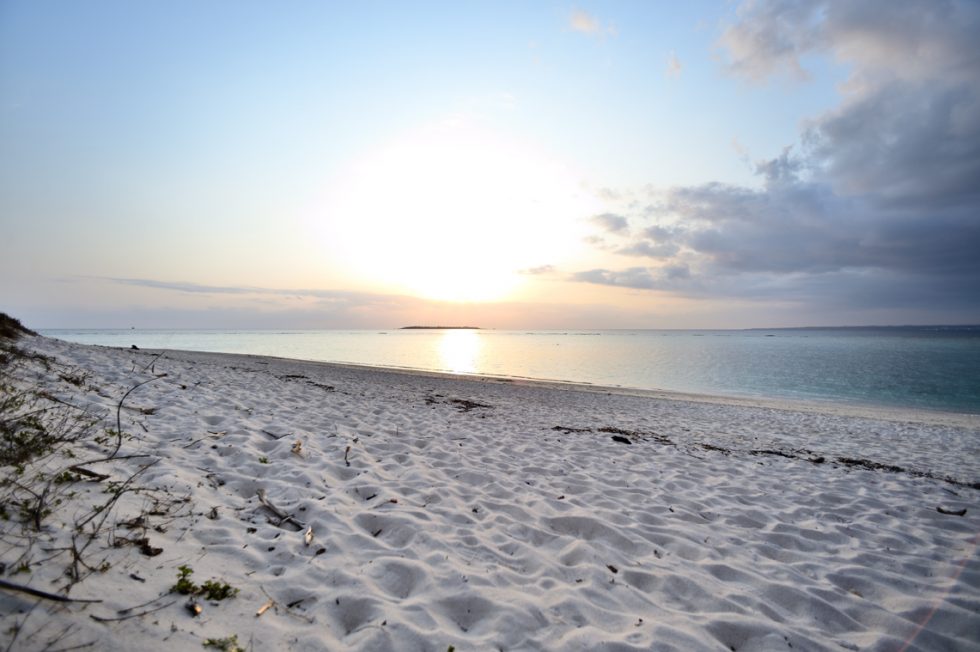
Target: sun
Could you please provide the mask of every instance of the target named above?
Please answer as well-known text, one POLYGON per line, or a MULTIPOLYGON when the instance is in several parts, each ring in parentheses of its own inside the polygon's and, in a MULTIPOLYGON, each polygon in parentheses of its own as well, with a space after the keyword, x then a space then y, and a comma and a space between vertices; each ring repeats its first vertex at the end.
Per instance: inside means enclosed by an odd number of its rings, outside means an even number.
POLYGON ((566 167, 533 148, 459 121, 449 121, 415 130, 361 158, 332 186, 323 218, 325 243, 332 256, 341 260, 349 273, 373 286, 434 300, 466 302, 496 301, 508 297, 525 279, 520 270, 558 262, 582 244, 582 217, 592 209, 589 198, 566 167))

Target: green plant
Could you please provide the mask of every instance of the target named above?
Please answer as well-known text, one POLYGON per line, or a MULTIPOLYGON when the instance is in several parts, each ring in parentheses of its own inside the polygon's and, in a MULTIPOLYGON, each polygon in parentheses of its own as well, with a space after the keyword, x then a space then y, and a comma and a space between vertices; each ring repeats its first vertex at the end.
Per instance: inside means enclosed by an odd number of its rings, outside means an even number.
POLYGON ((82 387, 87 379, 88 375, 83 372, 76 373, 62 373, 58 376, 64 381, 77 387, 82 387))
POLYGON ((10 386, 0 385, 0 454, 0 465, 19 465, 46 454, 52 450, 57 440, 46 428, 40 417, 43 412, 37 405, 36 399, 32 400, 27 394, 15 392, 10 386))
POLYGON ((209 580, 202 584, 198 591, 208 600, 217 601, 236 596, 240 590, 227 584, 229 583, 209 580))
POLYGON ((82 479, 80 475, 69 470, 64 470, 53 477, 52 479, 55 484, 67 484, 81 481, 82 479))
POLYGON ((171 592, 175 592, 186 595, 196 593, 198 587, 189 579, 193 572, 191 568, 185 565, 178 566, 178 580, 171 588, 171 592))
POLYGON ((239 589, 219 580, 207 580, 200 586, 195 584, 190 578, 194 571, 187 565, 178 566, 177 582, 169 590, 185 595, 201 596, 208 600, 218 601, 233 597, 239 593, 239 589))
POLYGON ((265 456, 261 456, 260 458, 259 456, 259 462, 263 464, 267 464, 269 463, 269 459, 265 456))
POLYGON ((240 646, 236 635, 232 635, 227 637, 218 639, 214 638, 208 638, 203 642, 203 646, 207 648, 213 648, 221 651, 222 652, 244 652, 244 648, 240 646))

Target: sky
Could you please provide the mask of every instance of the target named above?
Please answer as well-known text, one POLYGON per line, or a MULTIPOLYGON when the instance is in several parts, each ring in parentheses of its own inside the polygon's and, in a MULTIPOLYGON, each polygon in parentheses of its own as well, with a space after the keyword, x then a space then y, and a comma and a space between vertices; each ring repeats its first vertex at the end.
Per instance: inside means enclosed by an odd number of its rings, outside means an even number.
POLYGON ((464 324, 492 328, 728 328, 835 325, 980 323, 980 20, 980 2, 948 0, 607 2, 169 2, 5 0, 0 6, 0 308, 34 328, 391 328, 411 324, 464 324))

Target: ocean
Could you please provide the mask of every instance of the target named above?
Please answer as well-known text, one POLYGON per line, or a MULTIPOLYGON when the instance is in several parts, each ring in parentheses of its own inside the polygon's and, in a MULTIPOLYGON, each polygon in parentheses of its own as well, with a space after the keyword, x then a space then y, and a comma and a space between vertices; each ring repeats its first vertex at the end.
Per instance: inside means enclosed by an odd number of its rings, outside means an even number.
POLYGON ((160 348, 267 355, 299 359, 468 374, 552 380, 617 387, 741 397, 774 398, 939 410, 980 414, 980 327, 866 327, 753 330, 625 330, 603 331, 394 330, 381 331, 45 330, 41 334, 69 341, 118 347, 160 348))

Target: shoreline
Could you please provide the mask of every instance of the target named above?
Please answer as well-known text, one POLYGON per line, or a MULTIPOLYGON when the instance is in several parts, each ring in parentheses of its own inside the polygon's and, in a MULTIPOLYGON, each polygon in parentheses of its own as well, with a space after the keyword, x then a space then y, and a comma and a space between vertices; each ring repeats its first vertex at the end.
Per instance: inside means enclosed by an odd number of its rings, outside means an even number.
MULTIPOLYGON (((316 341, 280 348, 245 342, 237 344, 220 342, 151 340, 144 343, 137 338, 135 344, 146 350, 223 351, 245 355, 269 355, 337 364, 409 371, 415 373, 440 373, 523 382, 534 381, 564 385, 594 387, 600 391, 625 392, 666 397, 675 396, 692 400, 717 400, 763 404, 776 408, 829 410, 859 416, 863 413, 895 420, 918 419, 942 420, 947 414, 958 423, 967 424, 973 417, 980 418, 980 398, 950 386, 951 398, 939 400, 927 393, 940 390, 911 382, 916 391, 888 389, 872 376, 868 382, 845 375, 835 382, 810 382, 801 377, 785 388, 759 384, 759 379, 742 386, 730 370, 724 373, 722 381, 709 383, 718 387, 704 387, 694 379, 643 373, 627 367, 612 375, 608 373, 590 373, 564 363, 553 364, 541 359, 530 365, 493 365, 485 361, 469 364, 472 369, 485 368, 499 371, 454 371, 459 365, 427 350, 422 356, 403 355, 386 344, 377 352, 357 349, 365 345, 356 342, 354 354, 338 349, 319 349, 316 341), (840 389, 845 383, 854 383, 853 391, 840 389), (509 375, 499 370, 512 369, 509 375), (247 349, 260 349, 254 354, 247 349)), ((110 339, 98 344, 126 349, 135 342, 110 339)), ((375 332, 366 330, 356 333, 371 337, 375 332)), ((50 336, 59 337, 59 332, 42 331, 50 336)))
MULTIPOLYGON (((340 368, 360 369, 422 377, 432 377, 481 383, 496 383, 545 387, 559 390, 630 396, 670 401, 679 401, 818 413, 860 418, 975 428, 980 428, 980 414, 927 408, 905 408, 887 405, 850 403, 832 400, 800 399, 693 393, 671 390, 602 385, 585 382, 514 376, 453 372, 405 367, 326 361, 256 354, 148 348, 140 351, 152 353, 174 353, 182 355, 194 355, 223 356, 289 362, 340 368)), ((110 349, 127 350, 120 347, 106 347, 110 349)))
POLYGON ((52 429, 73 415, 95 420, 91 430, 58 444, 56 453, 23 463, 16 483, 0 484, 4 505, 45 496, 45 509, 10 512, 0 523, 0 563, 7 583, 87 602, 61 603, 0 586, 0 647, 34 650, 90 645, 107 650, 201 649, 209 640, 260 650, 387 649, 623 650, 751 650, 975 649, 980 610, 980 428, 949 423, 906 421, 678 395, 656 396, 566 384, 477 378, 239 354, 123 349, 24 336, 4 370, 9 382, 50 412, 52 429), (205 595, 203 585, 228 589, 205 595))

